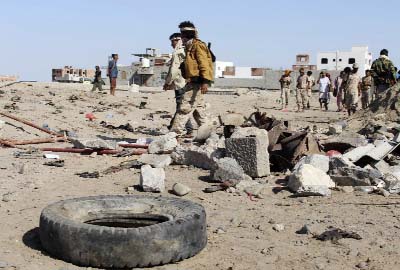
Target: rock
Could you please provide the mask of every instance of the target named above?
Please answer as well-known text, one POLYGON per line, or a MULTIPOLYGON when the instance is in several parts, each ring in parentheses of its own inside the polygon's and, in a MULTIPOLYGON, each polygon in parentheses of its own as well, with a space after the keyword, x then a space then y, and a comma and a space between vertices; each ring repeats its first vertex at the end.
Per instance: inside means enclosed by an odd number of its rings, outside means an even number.
POLYGON ((165 187, 165 173, 163 168, 153 168, 149 165, 145 165, 141 167, 140 184, 140 185, 145 192, 163 192, 165 187))
POLYGON ((129 86, 129 91, 132 93, 139 93, 139 87, 140 89, 139 85, 135 84, 131 84, 130 88, 129 86))
POLYGON ((259 198, 262 198, 262 194, 266 186, 267 185, 261 184, 257 184, 255 185, 249 186, 244 189, 244 193, 245 192, 259 198))
POLYGON ((168 155, 164 155, 146 154, 142 154, 138 161, 143 164, 147 164, 150 165, 155 168, 164 168, 170 165, 172 161, 171 157, 168 155))
POLYGON ((156 154, 171 153, 175 148, 178 144, 177 140, 176 139, 177 134, 173 132, 171 132, 158 138, 152 141, 149 145, 149 146, 148 150, 150 154, 156 154))
POLYGON ((174 193, 175 194, 179 196, 184 196, 190 192, 191 192, 191 189, 185 185, 179 183, 175 183, 172 188, 172 189, 174 193))
POLYGON ((267 131, 256 128, 239 128, 232 134, 231 138, 225 139, 226 152, 226 156, 235 159, 243 169, 246 174, 252 177, 262 177, 270 174, 270 168, 268 148, 269 143, 267 131))
POLYGON ((194 137, 193 141, 198 142, 203 142, 207 140, 211 135, 214 128, 215 127, 209 124, 204 124, 206 125, 201 125, 196 132, 196 136, 194 137))
POLYGON ((329 170, 330 163, 330 159, 328 156, 316 154, 311 155, 307 156, 306 156, 300 159, 298 163, 295 165, 294 170, 297 170, 300 166, 304 164, 308 164, 320 169, 325 172, 328 172, 329 170))
POLYGON ((368 268, 368 264, 365 262, 360 262, 360 263, 356 265, 356 267, 362 270, 364 270, 368 268))
POLYGON ((370 186, 376 183, 381 179, 383 179, 383 175, 379 171, 375 169, 367 169, 356 166, 352 167, 339 167, 329 172, 334 182, 339 186, 370 186))
POLYGON ((332 156, 334 157, 330 157, 329 162, 329 170, 333 170, 339 167, 351 167, 355 166, 349 159, 342 156, 332 156))
POLYGON ((175 148, 175 151, 171 154, 171 158, 172 158, 175 164, 186 165, 191 165, 200 168, 208 170, 214 169, 216 165, 216 161, 224 156, 224 150, 219 148, 218 147, 218 142, 214 141, 209 138, 204 145, 199 147, 194 145, 187 146, 179 145, 175 148))
POLYGON ((75 148, 83 149, 87 148, 94 149, 116 149, 117 147, 117 142, 115 141, 108 141, 96 138, 70 138, 70 139, 73 144, 75 148))
POLYGON ((0 132, 2 130, 5 125, 6 122, 2 120, 0 120, 0 132))
POLYGON ((336 135, 342 133, 343 129, 342 125, 337 124, 333 124, 329 126, 329 134, 334 135, 336 135))
POLYGON ((386 174, 383 180, 384 180, 385 184, 385 189, 391 194, 399 194, 400 192, 400 177, 394 173, 389 173, 387 174, 386 174))
POLYGON ((307 225, 305 225, 300 229, 297 231, 296 230, 296 234, 312 234, 311 230, 309 226, 310 225, 305 224, 307 225))
POLYGON ((286 227, 282 224, 275 224, 272 226, 273 230, 274 230, 278 232, 280 232, 284 230, 285 228, 286 227))
POLYGON ((254 182, 251 178, 250 180, 243 180, 238 183, 235 188, 237 188, 235 189, 241 192, 245 191, 245 189, 251 188, 251 187, 259 185, 255 180, 254 182))
POLYGON ((2 197, 2 201, 4 202, 8 202, 12 199, 11 198, 10 194, 6 193, 8 194, 4 194, 2 197))
POLYGON ((344 186, 340 187, 340 190, 345 193, 352 193, 354 192, 354 188, 351 186, 344 186))
POLYGON ((216 181, 221 182, 223 182, 229 180, 239 180, 239 181, 244 179, 244 171, 243 169, 238 163, 235 159, 229 158, 223 158, 217 161, 216 160, 216 164, 215 168, 211 171, 211 178, 216 181))
POLYGON ((387 174, 391 169, 389 164, 383 160, 380 160, 379 162, 372 166, 383 174, 387 174))
POLYGON ((290 175, 288 185, 289 188, 298 195, 303 196, 329 196, 331 193, 329 188, 335 187, 335 184, 329 176, 325 172, 320 169, 308 164, 305 164, 300 166, 290 175))
POLYGON ((4 268, 9 267, 9 264, 7 262, 1 261, 0 262, 0 268, 4 268))
POLYGON ((220 119, 223 125, 228 126, 226 125, 233 126, 240 126, 244 123, 245 119, 243 115, 238 113, 227 113, 220 115, 220 119))
POLYGON ((359 192, 367 193, 371 193, 375 191, 377 188, 374 186, 355 186, 354 189, 354 191, 359 192))
POLYGON ((388 191, 382 188, 379 188, 378 190, 378 194, 379 194, 385 197, 389 197, 391 193, 388 191))

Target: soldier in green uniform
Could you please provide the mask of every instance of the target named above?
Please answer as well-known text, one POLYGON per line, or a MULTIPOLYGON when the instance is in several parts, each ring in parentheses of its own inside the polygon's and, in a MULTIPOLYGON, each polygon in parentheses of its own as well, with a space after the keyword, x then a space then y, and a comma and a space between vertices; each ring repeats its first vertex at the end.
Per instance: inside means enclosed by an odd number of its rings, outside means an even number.
POLYGON ((372 74, 376 88, 377 95, 383 92, 396 83, 396 74, 395 67, 392 62, 389 58, 387 49, 383 49, 380 53, 380 57, 374 61, 371 68, 372 74))

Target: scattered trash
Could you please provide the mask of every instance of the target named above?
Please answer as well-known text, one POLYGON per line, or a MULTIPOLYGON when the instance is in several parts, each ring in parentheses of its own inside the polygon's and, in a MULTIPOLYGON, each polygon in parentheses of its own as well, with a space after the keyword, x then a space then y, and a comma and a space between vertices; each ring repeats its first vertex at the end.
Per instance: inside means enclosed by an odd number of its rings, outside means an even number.
POLYGON ((57 161, 52 161, 46 162, 43 164, 47 166, 60 167, 64 167, 64 160, 55 160, 57 161))
POLYGON ((95 172, 87 172, 77 173, 75 174, 83 178, 98 178, 100 177, 100 173, 97 171, 93 171, 95 172))
POLYGON ((86 113, 85 115, 85 119, 86 118, 90 121, 92 121, 98 118, 92 113, 86 113))
POLYGON ((47 159, 60 159, 60 156, 59 155, 46 153, 47 154, 42 155, 47 159))
POLYGON ((316 239, 322 241, 332 241, 333 243, 337 243, 338 241, 339 240, 343 238, 350 238, 358 240, 361 240, 362 238, 360 235, 354 232, 350 232, 346 231, 336 228, 332 228, 319 235, 315 236, 316 239))

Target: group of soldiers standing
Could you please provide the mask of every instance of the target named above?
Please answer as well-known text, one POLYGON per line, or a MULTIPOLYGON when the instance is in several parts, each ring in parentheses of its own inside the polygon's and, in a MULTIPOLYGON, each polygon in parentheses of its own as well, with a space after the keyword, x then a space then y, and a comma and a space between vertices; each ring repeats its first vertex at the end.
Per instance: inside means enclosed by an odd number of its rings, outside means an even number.
MULTIPOLYGON (((319 99, 321 110, 323 105, 327 111, 331 93, 333 91, 333 96, 337 98, 338 113, 346 109, 349 116, 357 110, 359 101, 361 100, 362 108, 366 109, 374 98, 395 84, 397 80, 396 69, 392 62, 388 56, 388 50, 384 49, 380 52, 380 57, 373 62, 371 69, 366 71, 365 77, 361 78, 358 74, 359 67, 357 63, 353 64, 352 68, 346 67, 334 81, 332 81, 329 73, 322 71, 317 82, 314 78, 311 71, 305 72, 304 68, 299 69, 299 75, 296 82, 296 91, 297 111, 302 112, 306 109, 310 109, 310 103, 311 91, 314 85, 318 83, 319 95, 319 99)), ((281 85, 281 95, 282 109, 286 109, 289 103, 290 87, 292 83, 291 74, 291 70, 286 70, 279 81, 281 85)))

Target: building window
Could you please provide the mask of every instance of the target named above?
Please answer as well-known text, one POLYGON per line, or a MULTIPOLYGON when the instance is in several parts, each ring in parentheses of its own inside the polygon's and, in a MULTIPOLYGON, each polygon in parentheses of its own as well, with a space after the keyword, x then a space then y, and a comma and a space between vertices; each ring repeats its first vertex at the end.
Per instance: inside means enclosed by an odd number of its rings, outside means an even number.
POLYGON ((342 59, 340 57, 339 62, 342 62, 342 59))
POLYGON ((348 63, 349 64, 354 64, 355 62, 355 58, 349 58, 348 63))
POLYGON ((168 74, 167 72, 162 72, 161 75, 161 79, 164 80, 165 80, 168 74))
POLYGON ((328 64, 328 59, 326 58, 322 58, 321 60, 321 64, 328 64))
POLYGON ((333 62, 336 62, 336 59, 333 59, 333 62))

